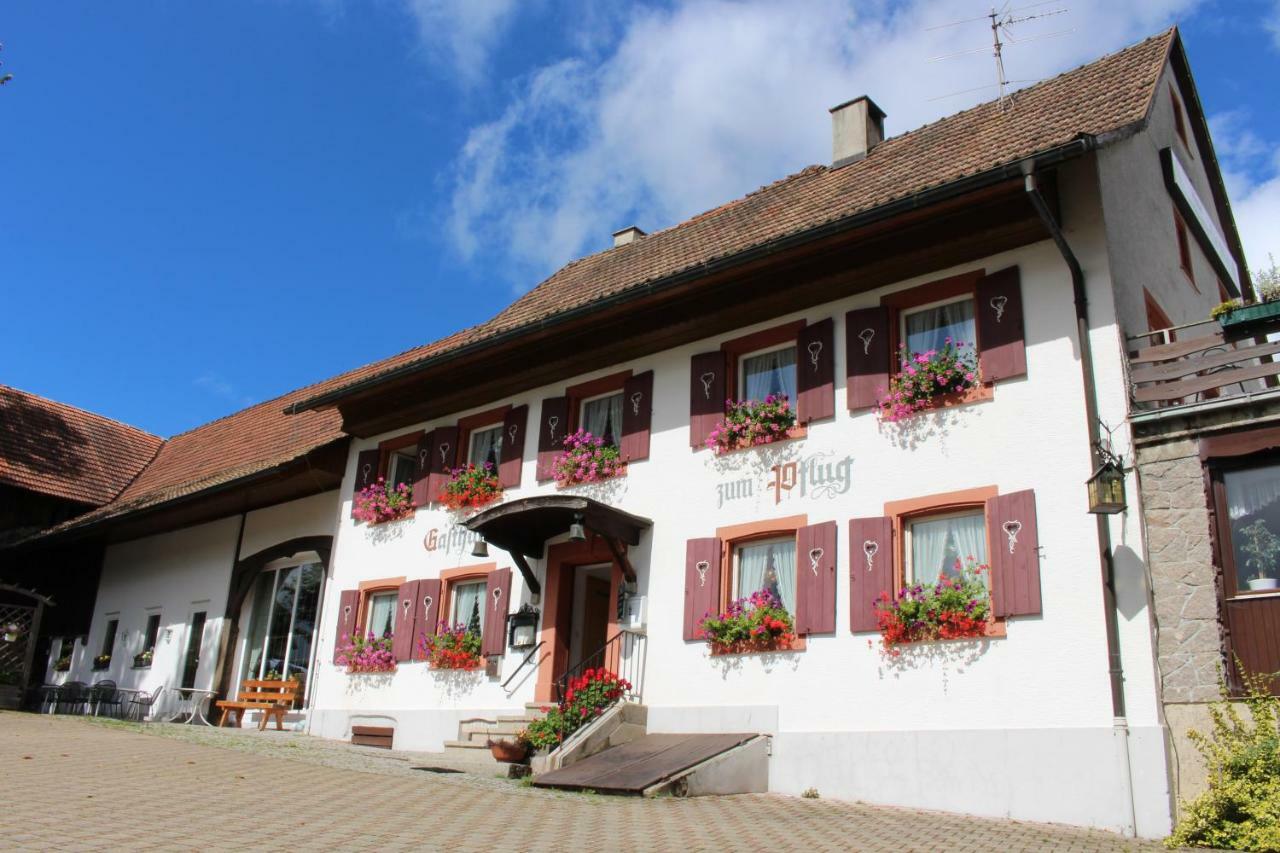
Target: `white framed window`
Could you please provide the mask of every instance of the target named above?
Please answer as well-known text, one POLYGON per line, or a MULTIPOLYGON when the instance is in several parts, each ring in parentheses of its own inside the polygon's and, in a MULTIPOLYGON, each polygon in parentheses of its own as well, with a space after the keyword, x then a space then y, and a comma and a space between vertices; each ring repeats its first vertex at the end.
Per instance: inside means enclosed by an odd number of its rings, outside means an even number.
POLYGON ((500 461, 503 435, 503 424, 496 424, 472 430, 469 437, 468 462, 482 468, 487 464, 496 472, 500 461))
POLYGON ((913 353, 922 353, 931 350, 941 350, 949 337, 953 344, 966 344, 966 353, 972 355, 976 346, 976 330, 973 295, 968 294, 902 310, 899 333, 908 350, 913 353))
POLYGON ((251 599, 246 605, 248 612, 248 633, 241 669, 241 679, 264 679, 273 674, 305 684, 310 673, 318 626, 319 605, 324 582, 324 568, 315 552, 270 562, 257 577, 251 599))
POLYGON ((739 387, 738 399, 760 401, 771 395, 776 397, 783 395, 794 405, 797 399, 796 347, 793 343, 745 354, 739 358, 739 387))
POLYGON ((407 447, 390 451, 385 478, 388 485, 393 488, 403 484, 413 486, 416 473, 416 447, 407 447))
POLYGON ((775 596, 789 613, 795 614, 796 598, 796 545, 794 537, 789 537, 746 542, 733 546, 733 576, 732 580, 733 598, 744 598, 762 590, 769 592, 775 596))
POLYGON ((622 434, 623 396, 622 391, 614 391, 582 401, 579 413, 579 426, 597 438, 602 438, 607 445, 619 446, 622 434))
MULTIPOLYGON (((986 525, 984 512, 981 507, 918 517, 904 523, 904 576, 906 584, 932 585, 942 578, 957 577, 962 567, 970 560, 978 564, 987 563, 986 525)), ((987 584, 985 573, 981 579, 987 584)))
POLYGON ((386 637, 394 633, 398 592, 394 590, 382 592, 376 592, 367 596, 364 629, 365 635, 372 634, 376 637, 386 637))
POLYGON ((478 635, 482 633, 485 619, 487 581, 482 579, 474 581, 464 581, 452 585, 449 626, 462 625, 470 632, 478 635))

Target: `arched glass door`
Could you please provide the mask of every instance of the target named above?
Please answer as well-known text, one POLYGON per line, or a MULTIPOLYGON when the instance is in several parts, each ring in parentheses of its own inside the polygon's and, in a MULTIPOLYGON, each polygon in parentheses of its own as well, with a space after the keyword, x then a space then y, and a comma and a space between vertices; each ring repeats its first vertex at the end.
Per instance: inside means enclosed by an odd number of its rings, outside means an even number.
POLYGON ((313 655, 318 609, 324 574, 323 566, 316 561, 265 569, 259 576, 253 592, 249 628, 241 671, 241 679, 295 679, 306 689, 313 655))

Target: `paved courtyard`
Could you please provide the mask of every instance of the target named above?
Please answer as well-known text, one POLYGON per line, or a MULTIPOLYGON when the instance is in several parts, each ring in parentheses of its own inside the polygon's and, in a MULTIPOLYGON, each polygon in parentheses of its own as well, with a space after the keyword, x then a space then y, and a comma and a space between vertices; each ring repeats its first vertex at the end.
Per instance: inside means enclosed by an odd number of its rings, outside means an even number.
POLYGON ((166 725, 143 726, 0 711, 0 765, 3 769, 0 845, 2 850, 342 849, 486 851, 639 850, 720 851, 738 850, 881 851, 1157 850, 1162 848, 1095 831, 773 795, 645 800, 539 791, 510 780, 415 771, 413 756, 345 746, 291 733, 249 733, 166 725))

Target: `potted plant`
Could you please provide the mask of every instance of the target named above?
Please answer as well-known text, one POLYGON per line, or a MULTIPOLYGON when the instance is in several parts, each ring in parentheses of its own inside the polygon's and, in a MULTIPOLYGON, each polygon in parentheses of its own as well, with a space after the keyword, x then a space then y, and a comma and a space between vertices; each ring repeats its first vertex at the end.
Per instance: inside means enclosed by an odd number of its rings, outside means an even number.
POLYGON ((709 434, 705 444, 718 454, 768 444, 788 438, 796 423, 796 414, 785 394, 767 396, 763 401, 748 400, 744 401, 726 400, 726 417, 716 425, 709 434))
POLYGON ((1280 587, 1277 581, 1276 572, 1277 557, 1280 556, 1280 538, 1270 531, 1261 518, 1240 529, 1240 533, 1245 541, 1240 550, 1245 554, 1245 567, 1252 572, 1247 582, 1251 591, 1274 590, 1280 587))
POLYGON ((109 668, 111 661, 111 654, 101 654, 93 658, 92 667, 93 671, 101 671, 109 668))
POLYGON ((517 736, 516 740, 494 739, 488 739, 487 744, 495 760, 506 763, 522 764, 528 761, 532 747, 530 743, 517 736))
POLYGON ((1233 299, 1222 302, 1211 311, 1211 317, 1219 322, 1223 329, 1247 334, 1253 326, 1263 326, 1280 317, 1280 271, 1277 267, 1274 257, 1270 257, 1270 269, 1262 268, 1255 272, 1254 277, 1258 298, 1256 302, 1246 303, 1240 299, 1233 299))
POLYGON ((578 429, 563 440, 564 450, 552 460, 552 474, 559 488, 604 480, 623 474, 627 467, 617 447, 606 444, 602 438, 594 436, 584 429, 578 429))
POLYGON ((358 521, 374 524, 397 520, 412 515, 414 509, 412 497, 412 487, 405 483, 394 486, 386 482, 384 478, 380 478, 355 494, 353 516, 358 521))
POLYGON ((534 751, 554 750, 577 730, 602 714, 631 689, 631 684, 605 668, 586 669, 582 675, 569 680, 563 697, 558 706, 543 708, 544 716, 532 722, 516 737, 534 751))
POLYGON ((418 648, 432 669, 472 671, 483 666, 483 659, 481 655, 481 636, 468 630, 467 626, 458 624, 451 627, 441 623, 436 634, 431 636, 424 634, 419 637, 418 648))
POLYGON ((760 590, 747 597, 732 601, 727 610, 719 615, 705 617, 699 627, 700 636, 710 644, 712 654, 717 655, 789 650, 796 640, 792 617, 774 594, 766 590, 760 590))
POLYGON ((894 598, 883 592, 876 604, 876 615, 884 649, 893 657, 901 653, 897 646, 914 643, 979 637, 985 635, 991 614, 990 597, 982 576, 990 571, 988 564, 978 564, 970 558, 964 563, 957 559, 954 575, 940 577, 934 585, 917 584, 900 590, 894 598))
POLYGON ((134 656, 133 663, 133 668, 145 668, 151 666, 153 658, 153 650, 148 649, 134 656))
POLYGON ((393 637, 389 634, 383 637, 378 637, 371 633, 366 636, 357 635, 350 640, 344 635, 335 663, 347 667, 348 674, 394 672, 397 667, 395 656, 392 651, 393 637))
POLYGON ((22 636, 22 628, 17 622, 10 622, 4 626, 2 637, 4 642, 11 643, 15 642, 22 636))
POLYGON ((882 421, 893 423, 910 418, 918 412, 933 407, 940 396, 961 394, 981 382, 972 345, 946 337, 941 348, 913 354, 904 344, 899 344, 899 370, 890 380, 886 394, 879 401, 879 415, 882 421))
POLYGON ((71 667, 71 659, 70 655, 66 655, 57 659, 54 664, 54 672, 68 672, 71 667))
POLYGON ((498 476, 489 461, 480 466, 469 464, 464 467, 452 469, 450 478, 438 498, 440 503, 450 510, 458 510, 481 507, 500 498, 503 492, 498 476))

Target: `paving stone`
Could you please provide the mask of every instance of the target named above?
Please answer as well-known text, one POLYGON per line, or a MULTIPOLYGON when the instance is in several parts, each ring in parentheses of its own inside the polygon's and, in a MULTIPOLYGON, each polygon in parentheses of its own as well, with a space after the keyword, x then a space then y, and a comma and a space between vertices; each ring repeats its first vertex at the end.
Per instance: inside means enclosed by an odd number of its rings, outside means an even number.
POLYGON ((367 750, 294 733, 266 733, 181 726, 108 723, 69 717, 0 712, 0 766, 6 767, 5 802, 0 811, 0 849, 87 849, 226 850, 262 847, 325 851, 339 849, 490 851, 632 850, 725 851, 741 850, 882 851, 992 850, 1155 851, 1162 847, 1098 831, 835 801, 802 799, 769 794, 673 799, 616 798, 532 789, 509 780, 465 774, 438 775, 413 769, 420 757, 412 753, 367 750))

